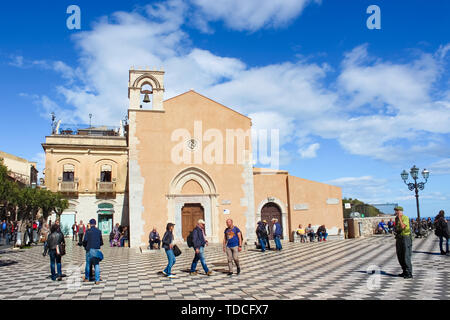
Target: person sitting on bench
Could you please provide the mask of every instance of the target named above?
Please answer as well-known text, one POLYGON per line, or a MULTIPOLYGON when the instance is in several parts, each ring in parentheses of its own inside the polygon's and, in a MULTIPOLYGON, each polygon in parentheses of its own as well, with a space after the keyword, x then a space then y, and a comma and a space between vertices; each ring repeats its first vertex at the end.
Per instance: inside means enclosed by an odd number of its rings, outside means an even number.
POLYGON ((158 245, 158 249, 160 249, 160 243, 161 243, 159 234, 156 229, 155 226, 151 232, 150 231, 149 238, 149 244, 150 250, 154 249, 154 245, 156 244, 158 245))
POLYGON ((315 238, 315 234, 314 230, 311 225, 310 223, 307 228, 306 227, 305 231, 307 235, 310 239, 310 242, 313 242, 315 238))
POLYGON ((321 240, 326 241, 328 234, 326 230, 325 225, 323 225, 319 227, 317 231, 318 241, 320 242, 323 241, 321 240))

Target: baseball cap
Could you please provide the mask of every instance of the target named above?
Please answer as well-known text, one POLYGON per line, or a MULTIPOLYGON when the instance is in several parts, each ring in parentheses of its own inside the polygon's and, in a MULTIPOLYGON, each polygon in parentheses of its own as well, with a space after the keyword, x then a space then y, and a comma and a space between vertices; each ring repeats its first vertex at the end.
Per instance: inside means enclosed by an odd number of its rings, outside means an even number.
POLYGON ((403 207, 399 206, 398 206, 393 209, 396 211, 403 211, 403 207))

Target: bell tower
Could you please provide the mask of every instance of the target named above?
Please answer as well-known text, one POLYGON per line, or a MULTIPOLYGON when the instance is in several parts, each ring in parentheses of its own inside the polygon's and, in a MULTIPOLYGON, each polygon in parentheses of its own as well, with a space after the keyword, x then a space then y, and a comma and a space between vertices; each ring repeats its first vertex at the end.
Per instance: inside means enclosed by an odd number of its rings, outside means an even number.
POLYGON ((129 83, 128 88, 129 108, 130 110, 149 109, 147 106, 153 98, 153 105, 152 110, 164 110, 163 106, 164 84, 164 70, 151 70, 147 68, 146 70, 143 69, 135 70, 133 66, 129 71, 129 83), (145 97, 142 99, 142 94, 145 97))

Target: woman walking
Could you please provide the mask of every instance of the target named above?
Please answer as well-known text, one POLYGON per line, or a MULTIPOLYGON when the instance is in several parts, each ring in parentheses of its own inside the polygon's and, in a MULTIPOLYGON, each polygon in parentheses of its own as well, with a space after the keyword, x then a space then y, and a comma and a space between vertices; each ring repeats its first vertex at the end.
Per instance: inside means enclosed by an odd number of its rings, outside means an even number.
POLYGON ((446 219, 445 218, 445 214, 444 210, 440 210, 439 214, 436 217, 434 222, 435 228, 435 233, 439 238, 439 243, 440 247, 441 255, 444 255, 449 254, 449 236, 448 223, 446 219), (446 246, 446 250, 444 250, 443 244, 444 240, 445 238, 446 246))
POLYGON ((42 241, 41 239, 41 241, 45 243, 47 240, 47 239, 49 232, 49 227, 47 223, 44 223, 43 226, 40 231, 42 241))
POLYGON ((174 278, 176 274, 172 273, 172 268, 176 261, 175 255, 173 251, 173 244, 174 238, 173 234, 174 224, 172 223, 168 223, 166 227, 166 231, 162 240, 162 245, 165 250, 168 260, 168 264, 166 268, 164 269, 163 274, 169 278, 174 278))

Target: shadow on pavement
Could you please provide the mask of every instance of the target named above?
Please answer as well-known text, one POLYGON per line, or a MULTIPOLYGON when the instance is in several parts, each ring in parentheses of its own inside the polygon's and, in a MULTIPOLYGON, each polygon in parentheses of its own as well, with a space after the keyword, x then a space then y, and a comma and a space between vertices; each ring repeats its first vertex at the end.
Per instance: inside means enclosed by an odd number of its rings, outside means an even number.
MULTIPOLYGON (((383 271, 379 271, 381 272, 378 274, 391 277, 396 277, 397 279, 398 275, 396 274, 394 274, 383 271)), ((373 273, 369 273, 365 271, 358 270, 358 271, 355 272, 366 274, 369 275, 375 274, 375 272, 373 273)))
POLYGON ((1 261, 0 259, 0 267, 8 266, 13 265, 19 263, 16 261, 1 261))
POLYGON ((413 253, 419 253, 424 254, 435 255, 440 256, 441 254, 437 252, 433 252, 421 251, 413 251, 413 253))

